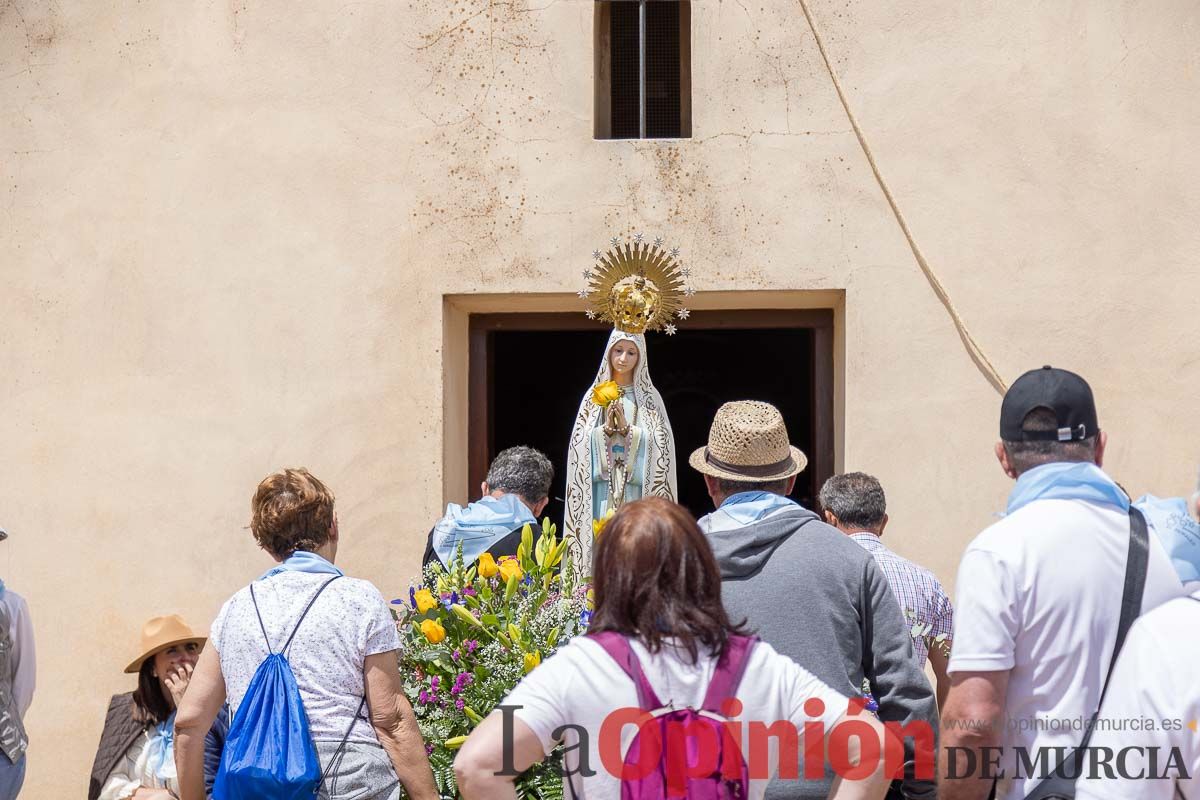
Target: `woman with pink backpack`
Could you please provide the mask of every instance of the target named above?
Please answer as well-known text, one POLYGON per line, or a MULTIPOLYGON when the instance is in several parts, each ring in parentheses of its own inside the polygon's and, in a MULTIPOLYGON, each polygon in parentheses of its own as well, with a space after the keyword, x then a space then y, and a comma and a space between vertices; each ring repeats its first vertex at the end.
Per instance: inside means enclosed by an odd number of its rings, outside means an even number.
POLYGON ((588 635, 575 638, 530 673, 468 738, 454 765, 464 800, 515 798, 514 782, 521 772, 564 745, 564 796, 570 798, 638 800, 681 797, 706 800, 759 800, 773 776, 792 777, 814 759, 821 770, 827 756, 839 773, 830 798, 883 799, 889 784, 882 754, 898 752, 900 745, 874 717, 729 620, 722 605, 720 572, 707 540, 685 508, 657 497, 624 505, 602 530, 594 550, 595 609, 588 635))

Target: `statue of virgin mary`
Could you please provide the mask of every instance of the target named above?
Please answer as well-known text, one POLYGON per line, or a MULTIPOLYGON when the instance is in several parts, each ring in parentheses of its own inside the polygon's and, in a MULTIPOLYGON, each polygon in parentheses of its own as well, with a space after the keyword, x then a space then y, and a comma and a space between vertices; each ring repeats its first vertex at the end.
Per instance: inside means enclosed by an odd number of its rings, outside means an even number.
POLYGON ((605 347, 595 381, 581 399, 568 445, 565 525, 575 571, 580 576, 590 575, 594 521, 602 520, 625 503, 653 495, 675 500, 677 496, 675 442, 663 399, 651 380, 645 331, 663 329, 669 336, 675 333, 674 318, 685 319, 689 313, 679 305, 680 295, 692 293, 682 285, 684 276, 675 261, 676 251, 662 251, 658 240, 652 247, 636 240, 634 245, 616 246, 605 255, 595 254, 600 263, 584 275, 592 284, 580 296, 597 296, 588 316, 613 322, 614 328, 605 347))

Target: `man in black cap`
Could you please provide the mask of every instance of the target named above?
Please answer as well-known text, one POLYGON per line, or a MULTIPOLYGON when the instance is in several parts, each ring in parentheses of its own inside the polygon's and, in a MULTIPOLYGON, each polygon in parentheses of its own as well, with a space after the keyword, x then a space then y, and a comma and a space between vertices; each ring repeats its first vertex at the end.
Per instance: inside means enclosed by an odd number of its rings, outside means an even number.
POLYGON ((1156 535, 1131 550, 1130 499, 1102 469, 1107 437, 1100 429, 1091 388, 1083 378, 1065 370, 1046 367, 1023 374, 1003 397, 996 455, 1006 475, 1016 480, 1004 517, 981 533, 966 549, 959 569, 950 672, 951 687, 942 718, 941 800, 984 800, 994 788, 997 800, 1024 799, 1042 778, 1082 742, 1086 724, 1097 709, 1116 644, 1128 561, 1133 565, 1131 597, 1145 611, 1183 593, 1182 585, 1156 535), (1129 559, 1137 549, 1146 557, 1129 559))

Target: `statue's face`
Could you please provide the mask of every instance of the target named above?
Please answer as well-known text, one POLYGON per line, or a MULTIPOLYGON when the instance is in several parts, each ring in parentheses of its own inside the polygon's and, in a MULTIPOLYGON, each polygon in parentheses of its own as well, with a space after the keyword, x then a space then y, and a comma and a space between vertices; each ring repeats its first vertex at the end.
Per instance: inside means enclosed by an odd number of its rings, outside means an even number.
POLYGON ((638 362, 639 356, 638 348, 632 341, 622 340, 614 344, 609 354, 611 370, 614 376, 632 376, 638 362))

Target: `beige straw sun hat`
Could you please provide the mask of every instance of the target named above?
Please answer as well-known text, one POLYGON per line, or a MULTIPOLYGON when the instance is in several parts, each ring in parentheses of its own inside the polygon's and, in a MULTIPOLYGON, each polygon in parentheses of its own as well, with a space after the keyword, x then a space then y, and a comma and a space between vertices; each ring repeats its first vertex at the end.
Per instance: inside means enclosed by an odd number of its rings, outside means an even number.
POLYGON ((708 445, 692 452, 688 464, 703 474, 722 479, 747 482, 768 482, 789 478, 803 471, 808 463, 802 450, 790 445, 785 423, 779 410, 771 404, 758 401, 736 401, 722 405, 715 415, 709 434, 708 445))
POLYGON ((190 642, 194 642, 202 646, 207 641, 206 637, 196 635, 190 626, 178 615, 153 617, 143 625, 141 636, 141 655, 129 664, 123 672, 128 673, 137 673, 146 659, 174 645, 190 642))

